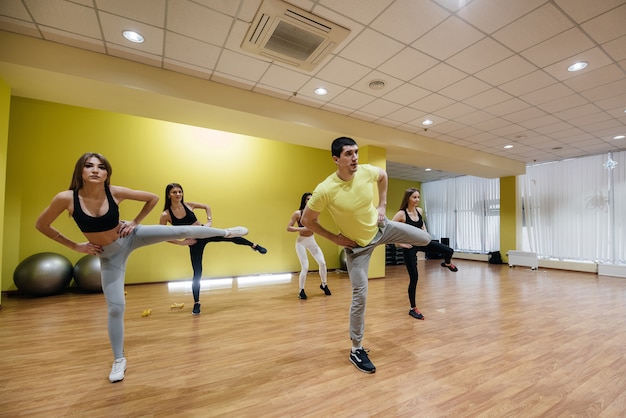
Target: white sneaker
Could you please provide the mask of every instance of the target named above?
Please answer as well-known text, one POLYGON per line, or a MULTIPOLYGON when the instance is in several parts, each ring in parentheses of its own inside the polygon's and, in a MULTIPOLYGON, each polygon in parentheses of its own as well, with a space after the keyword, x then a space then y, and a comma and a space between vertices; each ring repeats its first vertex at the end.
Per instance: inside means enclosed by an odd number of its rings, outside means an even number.
POLYGON ((110 383, 112 383, 120 381, 124 379, 124 373, 126 369, 126 361, 125 357, 121 357, 123 358, 116 359, 113 364, 111 372, 109 376, 110 383))
POLYGON ((244 236, 248 234, 248 229, 244 227, 240 226, 237 227, 227 228, 225 237, 227 238, 240 237, 244 236))

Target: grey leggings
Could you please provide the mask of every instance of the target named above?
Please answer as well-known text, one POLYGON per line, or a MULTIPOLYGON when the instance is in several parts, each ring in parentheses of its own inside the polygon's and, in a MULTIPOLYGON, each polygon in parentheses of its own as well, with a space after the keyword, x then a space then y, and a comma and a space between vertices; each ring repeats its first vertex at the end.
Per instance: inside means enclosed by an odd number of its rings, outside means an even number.
POLYGON ((352 300, 350 308, 350 337, 354 348, 361 347, 364 333, 365 311, 368 288, 368 269, 371 255, 376 246, 391 243, 404 243, 419 246, 427 245, 431 240, 430 235, 423 230, 407 224, 393 221, 386 219, 384 225, 379 230, 372 241, 367 246, 350 249, 346 249, 346 261, 348 272, 352 287, 352 300))
POLYGON ((115 359, 123 357, 124 333, 124 312, 125 308, 124 285, 125 272, 128 257, 132 251, 140 247, 174 239, 195 238, 207 238, 226 235, 226 230, 207 227, 193 226, 138 225, 129 236, 119 238, 103 248, 103 252, 99 255, 101 266, 101 280, 108 310, 108 327, 109 337, 115 359))

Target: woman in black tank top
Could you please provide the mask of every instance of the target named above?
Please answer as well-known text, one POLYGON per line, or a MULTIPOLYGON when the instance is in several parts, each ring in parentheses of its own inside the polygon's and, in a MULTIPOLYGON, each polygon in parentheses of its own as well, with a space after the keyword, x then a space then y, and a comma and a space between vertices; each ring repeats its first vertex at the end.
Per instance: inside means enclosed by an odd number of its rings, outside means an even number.
MULTIPOLYGON (((411 307, 409 315, 417 319, 423 320, 425 316, 416 308, 416 289, 418 281, 417 256, 417 251, 432 252, 444 254, 445 261, 441 265, 454 272, 459 271, 451 262, 451 258, 454 251, 451 248, 436 241, 432 241, 426 246, 419 247, 403 244, 396 244, 403 249, 404 262, 408 272, 410 280, 408 290, 408 294, 411 307)), ((419 206, 420 196, 419 190, 415 188, 410 188, 405 191, 399 210, 394 216, 392 221, 403 222, 421 229, 426 230, 422 215, 422 210, 419 206)))
POLYGON ((158 202, 158 196, 149 192, 110 185, 112 169, 106 158, 99 153, 86 153, 76 162, 72 179, 69 189, 58 193, 40 215, 35 225, 38 230, 51 239, 79 253, 99 256, 102 287, 107 307, 107 325, 114 361, 109 377, 111 383, 125 379, 126 359, 124 355, 124 322, 125 300, 124 292, 125 272, 128 258, 135 249, 165 241, 189 238, 203 239, 212 237, 231 238, 240 237, 249 233, 245 227, 238 227, 226 229, 200 228, 185 226, 139 225, 158 202), (51 225, 64 211, 68 211, 73 217, 87 240, 86 242, 74 242, 51 225), (130 221, 120 221, 118 207, 123 200, 132 200, 144 203, 138 214, 130 221))
MULTIPOLYGON (((171 183, 166 186, 164 210, 160 217, 160 224, 165 225, 169 223, 173 225, 187 225, 211 227, 212 223, 212 216, 210 206, 205 204, 184 201, 184 194, 182 186, 178 183, 171 183), (206 225, 199 222, 193 210, 197 209, 202 210, 206 213, 207 221, 206 225)), ((265 248, 242 237, 231 238, 217 237, 198 239, 187 238, 182 240, 173 240, 167 241, 173 244, 185 246, 189 246, 190 255, 193 273, 192 286, 192 292, 194 300, 192 315, 199 315, 201 311, 200 297, 201 279, 203 270, 202 265, 203 255, 205 246, 210 242, 231 242, 238 245, 248 246, 262 254, 268 252, 265 248)))

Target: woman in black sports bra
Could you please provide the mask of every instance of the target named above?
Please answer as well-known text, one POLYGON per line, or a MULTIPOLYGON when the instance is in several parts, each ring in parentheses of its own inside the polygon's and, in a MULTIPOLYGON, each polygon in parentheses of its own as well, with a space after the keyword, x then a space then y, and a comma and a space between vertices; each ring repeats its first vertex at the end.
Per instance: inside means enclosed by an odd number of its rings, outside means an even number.
MULTIPOLYGON (((417 257, 417 251, 442 253, 445 260, 441 265, 454 272, 458 271, 457 267, 451 263, 451 258, 454 252, 452 248, 433 240, 426 246, 413 246, 406 244, 395 244, 403 248, 403 254, 404 262, 408 272, 410 280, 408 292, 411 308, 408 314, 417 319, 423 320, 425 316, 416 308, 416 289, 418 280, 417 257)), ((399 222, 403 222, 421 229, 426 230, 422 215, 422 210, 419 206, 420 196, 419 190, 415 188, 408 188, 405 192, 400 206, 400 210, 395 214, 392 220, 399 222)))
MULTIPOLYGON (((165 226, 168 222, 173 225, 182 225, 203 226, 210 227, 212 224, 212 216, 210 206, 205 204, 192 202, 185 202, 183 188, 179 183, 171 183, 166 186, 164 210, 160 217, 160 224, 165 226), (205 211, 207 218, 207 224, 200 223, 192 210, 199 209, 205 211)), ((205 245, 211 242, 231 242, 235 244, 249 246, 254 250, 262 254, 268 252, 265 248, 242 237, 228 238, 217 236, 212 238, 198 239, 187 238, 183 240, 173 240, 167 241, 174 244, 189 246, 190 255, 193 272, 192 287, 192 292, 194 299, 194 303, 192 315, 200 315, 200 282, 202 275, 202 262, 205 245)))
POLYGON ((143 246, 176 239, 222 237, 239 237, 247 234, 247 229, 243 227, 224 229, 208 228, 199 228, 188 226, 138 225, 158 203, 158 196, 149 192, 110 185, 111 166, 105 157, 97 153, 87 153, 80 157, 75 166, 70 188, 57 194, 36 220, 36 228, 46 236, 80 253, 98 255, 100 259, 102 288, 107 303, 109 336, 114 356, 114 362, 109 378, 112 383, 123 380, 126 367, 126 359, 124 355, 124 325, 123 321, 125 308, 124 285, 124 274, 128 257, 133 250, 143 246), (52 224, 66 209, 71 214, 87 240, 81 243, 75 242, 58 231, 52 224), (144 202, 143 207, 132 221, 120 221, 118 206, 124 199, 144 202))

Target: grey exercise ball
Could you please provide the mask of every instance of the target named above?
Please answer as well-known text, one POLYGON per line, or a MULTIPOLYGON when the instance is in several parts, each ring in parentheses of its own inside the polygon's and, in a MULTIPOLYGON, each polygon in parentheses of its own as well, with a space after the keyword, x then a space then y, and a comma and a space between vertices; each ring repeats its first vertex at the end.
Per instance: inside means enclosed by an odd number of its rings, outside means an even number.
POLYGON ((18 264, 14 272, 13 277, 14 283, 19 290, 25 294, 31 296, 47 296, 60 293, 65 290, 72 278, 73 268, 72 263, 65 257, 59 254, 50 252, 44 252, 31 255, 18 264))
POLYGON ((74 280, 79 289, 89 292, 102 292, 100 258, 94 255, 86 255, 79 260, 75 265, 73 270, 74 280))

